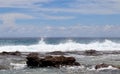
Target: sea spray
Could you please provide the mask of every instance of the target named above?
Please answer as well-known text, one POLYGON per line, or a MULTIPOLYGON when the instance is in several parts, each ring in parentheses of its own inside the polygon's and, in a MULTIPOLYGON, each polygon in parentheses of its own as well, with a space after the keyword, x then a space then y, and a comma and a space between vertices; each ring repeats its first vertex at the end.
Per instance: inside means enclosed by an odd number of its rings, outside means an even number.
MULTIPOLYGON (((93 49, 99 51, 115 51, 113 50, 119 51, 120 49, 120 43, 118 42, 113 41, 109 39, 108 41, 108 39, 104 39, 104 41, 95 40, 97 41, 93 40, 95 39, 91 40, 91 42, 87 43, 83 43, 84 40, 86 41, 86 39, 81 40, 82 39, 78 39, 78 41, 73 39, 64 39, 59 41, 59 43, 54 44, 52 43, 47 43, 47 41, 49 42, 49 40, 42 38, 41 38, 38 43, 33 44, 29 45, 21 44, 13 45, 15 44, 7 45, 9 44, 5 45, 1 45, 0 48, 0 52, 4 51, 8 51, 10 52, 14 51, 27 52, 45 52, 60 51, 83 51, 93 49)), ((56 39, 56 42, 58 39, 60 38, 56 39)), ((31 40, 26 40, 29 41, 31 40)))

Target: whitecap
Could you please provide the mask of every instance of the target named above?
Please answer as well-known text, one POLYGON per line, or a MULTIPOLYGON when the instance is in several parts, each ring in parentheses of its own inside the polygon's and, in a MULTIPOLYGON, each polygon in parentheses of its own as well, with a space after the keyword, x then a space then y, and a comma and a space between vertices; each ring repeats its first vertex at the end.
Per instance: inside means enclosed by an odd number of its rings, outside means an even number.
POLYGON ((28 52, 45 52, 60 51, 64 51, 62 52, 67 51, 83 51, 92 49, 100 51, 113 51, 117 50, 116 51, 120 50, 120 43, 116 43, 109 40, 105 40, 104 42, 99 42, 99 41, 88 43, 89 44, 74 42, 76 41, 69 40, 64 43, 54 44, 48 44, 44 41, 43 37, 39 42, 38 44, 30 45, 12 45, 0 46, 0 52, 5 51, 13 52, 13 51, 28 52))

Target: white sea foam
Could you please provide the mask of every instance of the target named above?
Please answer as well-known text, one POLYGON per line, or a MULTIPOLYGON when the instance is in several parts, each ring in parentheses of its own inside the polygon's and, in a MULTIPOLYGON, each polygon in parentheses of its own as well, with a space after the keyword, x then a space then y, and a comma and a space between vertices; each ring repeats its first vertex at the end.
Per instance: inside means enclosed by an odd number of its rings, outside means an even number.
POLYGON ((68 66, 66 67, 66 66, 59 69, 63 72, 67 72, 64 74, 70 74, 79 73, 85 70, 85 67, 83 66, 68 66))
POLYGON ((116 70, 117 68, 110 66, 107 67, 98 69, 98 71, 103 70, 116 70))
POLYGON ((5 51, 14 51, 29 52, 45 52, 60 51, 81 51, 93 49, 100 51, 109 51, 120 50, 120 43, 116 43, 109 40, 105 40, 104 42, 99 42, 95 41, 97 42, 92 42, 88 44, 78 43, 71 40, 66 41, 65 43, 53 44, 49 44, 45 43, 44 39, 41 39, 38 44, 32 45, 27 46, 29 45, 12 45, 0 46, 0 52, 5 51))
POLYGON ((11 66, 13 66, 13 69, 22 69, 26 67, 26 64, 14 63, 10 63, 11 66))
POLYGON ((115 70, 119 69, 111 66, 110 66, 97 69, 96 70, 94 66, 91 68, 87 68, 87 70, 91 71, 95 71, 95 70, 99 71, 104 70, 115 70))

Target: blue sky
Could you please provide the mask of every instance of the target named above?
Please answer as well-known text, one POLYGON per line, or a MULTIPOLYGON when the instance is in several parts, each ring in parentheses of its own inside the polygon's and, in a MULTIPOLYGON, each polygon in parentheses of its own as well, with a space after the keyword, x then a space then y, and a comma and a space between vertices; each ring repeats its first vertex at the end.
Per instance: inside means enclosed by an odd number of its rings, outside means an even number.
POLYGON ((119 35, 120 29, 120 0, 6 0, 0 0, 0 37, 120 37, 120 33, 119 35))

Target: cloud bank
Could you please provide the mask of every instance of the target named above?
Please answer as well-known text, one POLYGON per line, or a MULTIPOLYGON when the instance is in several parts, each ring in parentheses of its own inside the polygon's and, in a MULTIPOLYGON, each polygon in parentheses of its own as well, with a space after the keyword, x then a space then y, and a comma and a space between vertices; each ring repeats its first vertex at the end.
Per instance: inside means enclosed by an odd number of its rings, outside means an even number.
POLYGON ((17 13, 11 13, 9 14, 4 14, 0 15, 0 21, 1 19, 3 23, 0 26, 0 37, 43 37, 41 36, 50 37, 112 37, 114 36, 119 37, 120 25, 85 25, 75 24, 67 26, 63 26, 59 25, 60 26, 46 25, 43 26, 30 24, 28 25, 29 24, 23 25, 19 25, 15 22, 17 18, 18 19, 35 19, 34 17, 29 15, 17 13))
POLYGON ((55 7, 49 7, 49 6, 53 5, 53 2, 57 2, 57 0, 7 0, 9 1, 4 0, 0 0, 0 7, 5 7, 20 8, 27 8, 29 10, 37 11, 37 12, 41 11, 46 12, 60 12, 73 13, 88 14, 120 14, 120 1, 118 0, 70 0, 65 2, 64 0, 60 1, 59 2, 58 8, 57 6, 55 7), (60 7, 61 2, 62 3, 64 4, 64 7, 60 7), (48 6, 48 7, 44 6, 47 4, 48 6))
MULTIPOLYGON (((75 37, 102 37, 100 36, 109 37, 114 37, 112 36, 120 37, 119 33, 120 29, 120 25, 119 21, 117 21, 117 24, 119 25, 111 24, 106 24, 96 25, 98 24, 93 25, 89 25, 89 24, 93 24, 94 22, 86 24, 81 24, 82 21, 86 22, 86 21, 85 17, 83 16, 92 16, 94 15, 94 20, 98 19, 99 22, 101 22, 99 19, 101 16, 105 16, 102 18, 106 18, 107 20, 107 23, 111 22, 111 21, 108 16, 111 15, 120 15, 120 0, 7 0, 9 1, 4 0, 0 0, 0 10, 1 8, 0 15, 0 34, 1 32, 0 37, 23 37, 33 37, 31 36, 38 37, 42 36, 53 37, 51 36, 58 37, 63 36, 70 37, 74 36, 75 37), (22 20, 23 25, 16 21, 18 21, 22 20), (99 17, 96 17, 95 15, 99 15, 99 17), (23 22, 26 20, 27 20, 27 22, 23 22), (81 20, 84 19, 85 19, 85 20, 81 20)), ((119 20, 119 18, 115 18, 114 22, 117 20, 119 20)), ((89 18, 88 21, 92 19, 93 18, 89 18)), ((106 20, 102 22, 102 23, 106 22, 106 20)))

